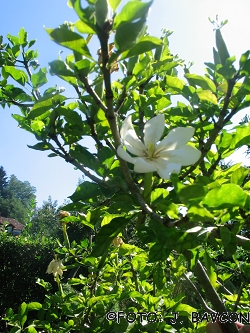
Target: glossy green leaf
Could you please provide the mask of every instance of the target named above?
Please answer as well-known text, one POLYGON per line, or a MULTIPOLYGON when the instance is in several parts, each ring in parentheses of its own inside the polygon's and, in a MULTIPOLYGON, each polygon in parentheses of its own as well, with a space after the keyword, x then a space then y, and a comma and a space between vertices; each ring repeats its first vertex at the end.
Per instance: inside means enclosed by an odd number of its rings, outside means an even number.
POLYGON ((48 82, 47 75, 47 71, 46 67, 39 69, 38 73, 32 74, 31 79, 33 86, 35 89, 40 87, 46 83, 48 82))
POLYGON ((236 133, 233 139, 230 147, 231 149, 235 149, 240 147, 246 144, 249 144, 250 142, 250 123, 239 126, 236 127, 236 133))
POLYGON ((21 28, 18 34, 19 35, 19 39, 20 45, 24 46, 23 47, 27 45, 28 40, 27 39, 28 35, 24 28, 21 28))
POLYGON ((178 195, 181 201, 182 202, 186 204, 193 202, 195 202, 194 201, 199 203, 204 198, 206 193, 205 189, 206 188, 202 186, 197 184, 192 184, 194 185, 190 185, 183 188, 178 192, 178 195))
POLYGON ((86 167, 96 171, 97 172, 100 167, 100 164, 97 158, 85 148, 77 144, 78 145, 73 146, 70 151, 70 155, 74 158, 75 158, 86 167))
POLYGON ((161 261, 167 260, 166 259, 169 255, 171 251, 171 250, 165 247, 164 246, 163 244, 159 243, 155 243, 151 248, 150 246, 149 257, 148 261, 152 263, 156 262, 161 261))
POLYGON ((29 311, 38 310, 42 308, 42 304, 38 302, 30 302, 32 303, 28 303, 28 309, 29 311))
POLYGON ((218 52, 222 65, 225 65, 226 61, 230 56, 225 43, 221 33, 220 29, 217 29, 216 32, 216 44, 218 51, 218 52))
POLYGON ((22 70, 14 68, 16 67, 10 66, 4 66, 2 69, 2 73, 5 78, 6 74, 10 75, 13 79, 23 86, 24 86, 27 81, 28 83, 28 77, 26 73, 22 70))
POLYGON ((53 147, 50 143, 46 142, 42 142, 38 143, 33 146, 27 145, 28 147, 32 149, 37 150, 43 151, 53 149, 53 147))
POLYGON ((216 87, 213 81, 207 77, 194 74, 190 74, 188 73, 184 75, 188 80, 188 82, 192 85, 197 85, 201 87, 201 88, 205 90, 209 90, 213 92, 214 94, 216 91, 216 87))
POLYGON ((154 268, 153 273, 153 279, 155 284, 157 288, 157 289, 161 290, 164 286, 165 278, 165 274, 163 269, 161 265, 162 264, 159 264, 154 268))
POLYGON ((109 0, 109 3, 113 11, 115 11, 121 2, 121 0, 109 0))
POLYGON ((205 251, 204 255, 204 259, 207 272, 207 274, 213 287, 215 288, 217 284, 216 279, 217 281, 217 275, 215 271, 215 265, 213 261, 210 257, 207 251, 205 251))
MULTIPOLYGON (((115 43, 119 53, 128 50, 133 47, 136 43, 138 39, 142 34, 144 30, 146 21, 143 19, 141 19, 133 23, 131 22, 127 22, 118 27, 116 31, 115 39, 115 43)), ((140 50, 136 48, 138 53, 140 50)))
POLYGON ((96 0, 95 3, 95 13, 96 23, 101 29, 104 25, 106 21, 107 22, 109 18, 109 5, 108 0, 96 0))
POLYGON ((220 209, 228 208, 233 207, 244 207, 246 200, 247 195, 246 194, 238 185, 232 184, 224 184, 219 187, 214 189, 207 193, 204 200, 203 199, 203 204, 211 208, 220 209))
POLYGON ((79 74, 85 76, 83 77, 87 77, 95 65, 95 62, 91 62, 91 61, 87 59, 83 59, 79 61, 78 60, 75 64, 75 67, 78 73, 79 74))
POLYGON ((162 40, 155 37, 147 36, 142 36, 133 47, 127 51, 123 52, 120 59, 119 60, 125 59, 128 58, 139 55, 143 53, 147 52, 155 48, 160 45, 162 45, 162 40))
POLYGON ((25 332, 30 333, 37 333, 37 331, 34 326, 28 326, 25 330, 24 332, 27 333, 25 332))
POLYGON ((203 207, 197 203, 196 205, 192 205, 189 207, 187 215, 190 220, 193 221, 199 222, 200 221, 212 221, 214 220, 214 216, 204 207, 203 207))
POLYGON ((30 112, 27 117, 27 119, 33 119, 40 116, 52 108, 54 108, 63 102, 66 98, 67 97, 57 94, 59 95, 51 96, 46 96, 42 98, 35 104, 30 112))
POLYGON ((196 92, 198 96, 201 101, 205 101, 213 104, 216 105, 218 104, 216 96, 209 90, 201 90, 203 91, 198 91, 196 92))
POLYGON ((91 58, 91 55, 87 46, 87 44, 84 38, 80 35, 72 31, 68 30, 64 28, 60 28, 52 29, 46 28, 47 33, 49 34, 51 39, 60 45, 61 45, 67 48, 87 57, 91 58))
POLYGON ((75 24, 76 29, 81 33, 84 34, 95 34, 95 30, 93 30, 91 26, 88 25, 84 22, 80 20, 78 20, 75 24))
POLYGON ((110 245, 115 237, 125 228, 129 221, 130 220, 123 217, 116 217, 109 223, 103 226, 98 233, 96 237, 96 240, 95 245, 91 254, 92 256, 97 257, 103 255, 110 245))
POLYGON ((182 80, 176 77, 170 76, 171 75, 166 75, 166 78, 165 76, 167 86, 168 86, 175 89, 182 90, 185 84, 184 83, 182 80))
POLYGON ((81 4, 81 0, 69 0, 68 2, 74 9, 80 19, 86 24, 94 31, 96 31, 95 22, 94 17, 95 7, 90 5, 85 8, 82 8, 81 4))
POLYGON ((218 229, 220 230, 220 234, 224 247, 228 246, 228 245, 231 241, 231 233, 227 227, 222 226, 218 229))
POLYGON ((93 202, 93 197, 96 201, 96 199, 100 194, 100 186, 95 183, 93 183, 86 181, 85 182, 79 185, 76 189, 74 193, 69 197, 73 202, 77 201, 88 202, 93 202))
POLYGON ((245 168, 241 166, 239 168, 234 171, 231 175, 231 182, 238 185, 242 185, 242 184, 246 177, 249 173, 249 169, 247 168, 245 168))
POLYGON ((118 30, 116 29, 121 25, 125 24, 127 22, 131 22, 131 23, 137 20, 141 20, 143 18, 141 17, 146 17, 150 7, 152 5, 153 1, 151 0, 151 1, 143 3, 144 2, 134 1, 130 1, 126 3, 119 14, 115 17, 114 24, 114 30, 118 30))

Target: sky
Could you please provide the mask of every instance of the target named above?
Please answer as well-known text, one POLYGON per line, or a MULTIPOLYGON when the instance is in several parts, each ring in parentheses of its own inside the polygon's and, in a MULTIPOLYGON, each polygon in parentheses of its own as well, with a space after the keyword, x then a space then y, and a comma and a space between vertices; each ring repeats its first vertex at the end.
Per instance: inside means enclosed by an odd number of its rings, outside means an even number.
MULTIPOLYGON (((215 19, 218 14, 219 21, 228 20, 227 25, 221 30, 230 54, 236 56, 238 60, 241 54, 250 49, 250 27, 249 22, 250 0, 155 0, 152 6, 148 20, 149 34, 160 37, 162 27, 175 31, 170 37, 170 49, 173 54, 178 54, 186 63, 193 62, 192 73, 204 75, 204 62, 213 62, 212 49, 215 44, 215 38, 212 25, 207 18, 215 19)), ((15 107, 0 109, 0 162, 9 176, 14 173, 20 181, 29 181, 32 186, 36 187, 37 205, 41 206, 50 196, 60 204, 75 191, 78 179, 82 177, 82 173, 58 157, 54 158, 47 157, 48 153, 32 150, 26 146, 38 143, 31 134, 18 128, 16 121, 10 116, 20 111, 15 107)), ((27 31, 30 39, 37 39, 35 46, 39 52, 39 63, 41 67, 48 66, 49 62, 57 59, 59 53, 63 48, 51 41, 43 27, 56 28, 65 21, 75 22, 78 18, 72 9, 67 6, 67 0, 45 0, 41 1, 27 0, 10 0, 1 2, 0 34, 6 39, 7 34, 16 35, 22 26, 27 31)), ((49 86, 63 86, 67 89, 66 83, 55 77, 48 75, 49 86)), ((242 151, 238 153, 237 160, 243 160, 245 165, 250 165, 249 160, 245 160, 242 151)), ((243 118, 245 112, 238 117, 243 118)), ((86 1, 82 0, 83 7, 86 1)), ((64 50, 63 56, 68 51, 64 50)))

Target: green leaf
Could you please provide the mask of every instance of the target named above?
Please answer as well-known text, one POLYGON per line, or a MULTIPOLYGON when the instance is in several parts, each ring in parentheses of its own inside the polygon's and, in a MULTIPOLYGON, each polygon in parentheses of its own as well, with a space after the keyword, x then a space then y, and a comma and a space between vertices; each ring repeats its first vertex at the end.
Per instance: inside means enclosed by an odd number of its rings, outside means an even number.
POLYGON ((165 274, 163 269, 161 265, 162 264, 159 264, 154 268, 153 273, 153 279, 156 286, 158 290, 161 290, 164 286, 165 278, 165 274))
POLYGON ((2 73, 5 78, 5 73, 9 74, 13 79, 23 86, 24 86, 27 81, 28 83, 28 78, 27 74, 23 71, 12 66, 4 66, 2 69, 2 73))
POLYGON ((205 101, 206 101, 215 105, 219 104, 218 103, 216 96, 209 90, 201 90, 203 91, 198 91, 196 92, 200 100, 205 101))
POLYGON ((239 207, 244 207, 247 198, 247 194, 237 185, 233 184, 223 184, 223 185, 210 191, 205 197, 203 204, 209 207, 217 209, 231 208, 236 206, 239 207))
POLYGON ((239 126, 236 127, 236 133, 233 139, 230 147, 231 149, 235 149, 241 147, 241 146, 249 144, 250 140, 250 123, 239 126))
POLYGON ((95 34, 95 30, 93 30, 91 26, 87 25, 86 23, 81 20, 78 20, 75 24, 76 29, 81 33, 84 34, 95 34))
POLYGON ((214 220, 214 216, 204 207, 203 207, 197 203, 196 205, 191 205, 188 210, 187 215, 190 220, 193 221, 197 222, 202 221, 212 221, 214 220))
POLYGON ((241 166, 239 168, 234 171, 231 175, 231 183, 233 183, 238 185, 242 185, 242 184, 246 177, 249 173, 249 169, 247 168, 245 168, 241 166))
POLYGON ((83 59, 79 61, 78 60, 75 64, 75 67, 78 73, 86 77, 87 77, 95 65, 95 63, 90 61, 87 59, 83 59))
POLYGON ((28 309, 27 303, 23 302, 19 307, 18 309, 18 313, 19 317, 20 317, 24 316, 27 312, 27 307, 28 309))
POLYGON ((101 256, 105 253, 115 237, 124 229, 130 220, 125 218, 126 217, 116 217, 109 223, 103 226, 100 230, 96 236, 96 240, 95 245, 91 254, 92 256, 97 257, 101 256))
POLYGON ((217 29, 216 32, 216 44, 218 51, 219 56, 221 61, 221 64, 224 65, 226 64, 226 61, 230 56, 223 38, 221 33, 220 29, 217 29))
POLYGON ((214 268, 215 266, 214 262, 213 261, 210 257, 206 250, 204 256, 205 265, 207 270, 207 273, 211 283, 214 288, 217 286, 217 281, 216 283, 217 277, 217 275, 214 268))
POLYGON ((184 82, 181 80, 179 78, 168 75, 167 74, 165 78, 166 80, 166 85, 170 87, 175 89, 182 90, 184 86, 184 82))
POLYGON ((19 39, 20 45, 24 46, 23 47, 27 45, 28 40, 27 39, 28 35, 24 28, 21 28, 18 34, 19 35, 19 39))
POLYGON ((64 116, 66 121, 71 124, 80 124, 82 123, 82 119, 80 115, 75 111, 72 110, 68 107, 60 106, 56 108, 56 111, 59 115, 64 116))
POLYGON ((77 145, 72 146, 72 147, 70 150, 70 155, 75 158, 81 163, 85 166, 97 172, 100 167, 100 164, 97 158, 85 148, 77 144, 77 145))
POLYGON ((42 304, 38 302, 32 302, 28 304, 28 309, 29 311, 38 310, 42 308, 42 304))
POLYGON ((120 59, 118 60, 120 60, 132 57, 149 51, 163 44, 162 40, 155 37, 147 36, 142 36, 133 47, 127 51, 123 52, 120 59))
POLYGON ((153 263, 159 261, 163 261, 167 259, 171 251, 171 249, 165 248, 163 244, 159 243, 155 243, 151 248, 150 246, 149 257, 149 262, 153 263))
POLYGON ((108 21, 109 17, 109 5, 108 0, 96 0, 95 3, 95 12, 96 24, 101 28, 103 28, 104 24, 108 21))
POLYGON ((35 104, 30 112, 27 117, 27 119, 33 119, 42 115, 47 111, 51 109, 52 108, 54 108, 60 104, 65 100, 66 100, 66 97, 58 94, 59 95, 51 96, 46 96, 42 98, 35 104))
POLYGON ((113 11, 115 11, 121 2, 121 0, 109 0, 109 3, 113 11))
POLYGON ((222 241, 224 247, 227 247, 231 241, 231 233, 227 227, 222 226, 218 229, 220 230, 220 234, 222 241))
POLYGON ((87 57, 92 58, 86 43, 85 39, 80 35, 72 31, 68 30, 64 28, 60 28, 52 29, 46 28, 47 33, 49 34, 51 39, 60 45, 61 45, 67 48, 87 57))
POLYGON ((186 204, 192 203, 197 201, 199 203, 204 197, 206 193, 205 188, 204 186, 196 184, 191 185, 183 187, 178 193, 178 195, 181 201, 182 202, 186 204))
POLYGON ((152 0, 150 2, 144 3, 137 1, 130 1, 126 3, 119 14, 115 17, 114 24, 114 30, 118 30, 116 29, 121 25, 125 24, 127 22, 132 22, 137 20, 141 20, 142 17, 146 17, 148 13, 149 9, 153 2, 152 0))
POLYGON ((33 86, 35 89, 40 87, 46 83, 48 82, 47 75, 47 69, 44 67, 39 70, 38 73, 32 74, 31 79, 33 86))
POLYGON ((100 186, 95 183, 93 183, 86 181, 85 182, 79 185, 76 189, 74 193, 70 196, 69 197, 73 202, 78 201, 89 202, 93 202, 100 194, 100 186))
POLYGON ((27 145, 29 148, 42 151, 53 149, 53 147, 50 143, 46 142, 42 142, 38 143, 33 146, 27 145))
POLYGON ((192 85, 197 85, 201 87, 201 88, 205 90, 209 90, 215 93, 216 91, 216 87, 213 81, 207 77, 200 76, 200 75, 186 73, 185 76, 188 80, 188 82, 192 85))
POLYGON ((19 306, 18 310, 18 314, 21 326, 22 326, 22 328, 25 323, 27 319, 27 310, 28 308, 26 303, 24 302, 19 306))
POLYGON ((30 333, 37 333, 37 330, 33 327, 35 326, 27 326, 29 327, 25 328, 24 333, 27 333, 25 332, 30 333))
POLYGON ((145 24, 146 21, 143 19, 141 19, 135 22, 136 23, 127 22, 118 27, 116 31, 115 39, 115 43, 119 53, 120 53, 127 50, 131 48, 136 44, 137 40, 142 34, 144 30, 145 24))

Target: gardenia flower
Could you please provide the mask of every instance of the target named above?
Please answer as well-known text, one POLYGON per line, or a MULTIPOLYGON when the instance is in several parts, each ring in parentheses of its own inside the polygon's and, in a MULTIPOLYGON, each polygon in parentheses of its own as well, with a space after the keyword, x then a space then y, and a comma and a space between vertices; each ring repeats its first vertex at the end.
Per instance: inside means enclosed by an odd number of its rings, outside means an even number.
POLYGON ((63 273, 62 269, 63 265, 61 261, 62 260, 57 260, 53 259, 48 266, 46 273, 50 274, 52 273, 55 278, 58 273, 62 278, 63 273))
POLYGON ((169 179, 172 173, 179 173, 182 166, 187 166, 196 163, 201 156, 201 152, 186 143, 190 140, 194 133, 194 128, 190 127, 179 127, 171 130, 167 136, 161 141, 159 141, 164 131, 165 125, 165 118, 163 114, 160 114, 147 122, 144 127, 144 143, 139 139, 132 125, 132 117, 131 115, 126 118, 122 126, 120 133, 123 145, 120 145, 117 150, 119 157, 130 163, 134 164, 134 171, 140 173, 157 172, 162 179, 169 179), (129 153, 133 154, 136 157, 132 157, 129 153), (123 149, 125 145, 126 150, 123 149))

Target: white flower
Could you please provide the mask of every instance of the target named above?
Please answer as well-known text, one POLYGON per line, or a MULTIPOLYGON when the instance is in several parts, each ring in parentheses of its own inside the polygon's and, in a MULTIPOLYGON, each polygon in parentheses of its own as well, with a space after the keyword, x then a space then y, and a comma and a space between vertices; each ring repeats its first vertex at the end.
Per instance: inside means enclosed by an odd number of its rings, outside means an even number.
POLYGON ((57 260, 53 259, 48 266, 46 273, 51 274, 51 273, 56 277, 57 273, 58 274, 61 276, 63 275, 63 273, 62 269, 63 265, 61 261, 62 260, 57 260))
POLYGON ((190 140, 194 133, 194 128, 190 127, 179 127, 171 130, 167 136, 161 141, 159 141, 164 131, 165 125, 165 119, 163 113, 147 121, 144 127, 144 142, 141 141, 136 134, 132 124, 132 117, 131 115, 126 118, 122 126, 120 133, 123 144, 118 147, 117 152, 119 156, 126 161, 134 164, 134 171, 140 173, 157 172, 161 178, 166 179, 170 178, 171 173, 179 173, 182 166, 187 166, 196 163, 201 156, 201 152, 186 143, 190 140), (136 157, 132 157, 129 153, 133 154, 136 157), (122 146, 126 146, 126 152, 122 146))

